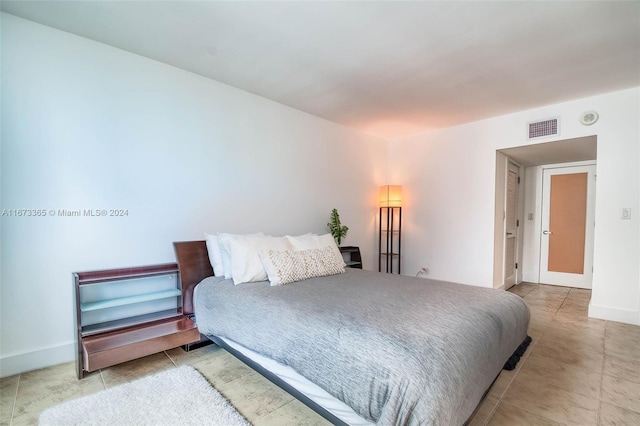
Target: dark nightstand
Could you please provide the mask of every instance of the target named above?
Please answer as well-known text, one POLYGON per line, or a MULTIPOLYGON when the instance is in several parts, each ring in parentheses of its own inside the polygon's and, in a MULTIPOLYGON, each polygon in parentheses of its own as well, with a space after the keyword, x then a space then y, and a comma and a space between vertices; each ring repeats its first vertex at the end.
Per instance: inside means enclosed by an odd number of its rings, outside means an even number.
POLYGON ((354 268, 363 269, 360 251, 359 247, 353 246, 344 246, 339 248, 340 249, 347 267, 354 268))

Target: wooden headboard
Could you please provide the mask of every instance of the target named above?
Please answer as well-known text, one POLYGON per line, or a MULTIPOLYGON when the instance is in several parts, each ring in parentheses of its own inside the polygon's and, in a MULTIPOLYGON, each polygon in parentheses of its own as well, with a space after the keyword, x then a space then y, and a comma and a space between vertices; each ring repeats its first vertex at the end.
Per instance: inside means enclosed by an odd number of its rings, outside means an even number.
POLYGON ((202 241, 195 241, 175 242, 173 243, 176 255, 180 275, 182 290, 183 314, 188 315, 194 314, 193 299, 193 292, 196 285, 206 278, 214 275, 207 251, 206 243, 203 239, 202 241))

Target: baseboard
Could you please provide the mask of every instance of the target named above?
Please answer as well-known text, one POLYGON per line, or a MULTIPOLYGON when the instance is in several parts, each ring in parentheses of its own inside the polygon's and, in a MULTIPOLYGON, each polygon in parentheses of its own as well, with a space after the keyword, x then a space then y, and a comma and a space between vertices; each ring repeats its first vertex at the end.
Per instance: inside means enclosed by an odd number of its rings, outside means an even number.
POLYGON ((624 323, 636 325, 640 325, 640 312, 636 311, 627 310, 605 306, 594 305, 590 303, 589 305, 588 316, 595 318, 624 323))
POLYGON ((539 275, 535 273, 523 273, 522 277, 522 281, 525 282, 534 283, 538 283, 539 281, 539 275))
POLYGON ((57 346, 20 354, 16 355, 7 356, 0 358, 0 376, 2 378, 18 374, 67 362, 75 361, 75 344, 74 342, 57 346))

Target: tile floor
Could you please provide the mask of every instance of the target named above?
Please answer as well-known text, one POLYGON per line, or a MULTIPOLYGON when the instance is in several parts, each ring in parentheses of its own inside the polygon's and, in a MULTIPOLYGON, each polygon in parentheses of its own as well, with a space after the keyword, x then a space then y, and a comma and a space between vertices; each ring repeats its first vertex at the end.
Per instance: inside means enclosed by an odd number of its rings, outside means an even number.
MULTIPOLYGON (((514 371, 501 373, 471 421, 470 425, 640 425, 640 327, 587 318, 587 307, 590 296, 589 290, 523 283, 510 290, 524 298, 532 312, 530 332, 533 342, 514 371)), ((0 425, 35 425, 41 411, 53 405, 161 371, 185 364, 194 365, 253 425, 319 425, 327 422, 287 393, 275 386, 224 350, 212 345, 188 353, 175 349, 93 373, 81 381, 75 378, 75 363, 68 363, 6 378, 0 380, 0 425)))

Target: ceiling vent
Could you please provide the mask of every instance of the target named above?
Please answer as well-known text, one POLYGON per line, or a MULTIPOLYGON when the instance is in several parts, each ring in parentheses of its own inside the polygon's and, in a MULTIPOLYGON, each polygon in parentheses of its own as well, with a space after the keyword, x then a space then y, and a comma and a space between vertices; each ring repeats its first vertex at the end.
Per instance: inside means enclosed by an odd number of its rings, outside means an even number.
POLYGON ((528 138, 531 139, 555 135, 559 135, 559 121, 557 117, 552 119, 544 120, 545 121, 532 122, 528 124, 528 138))

